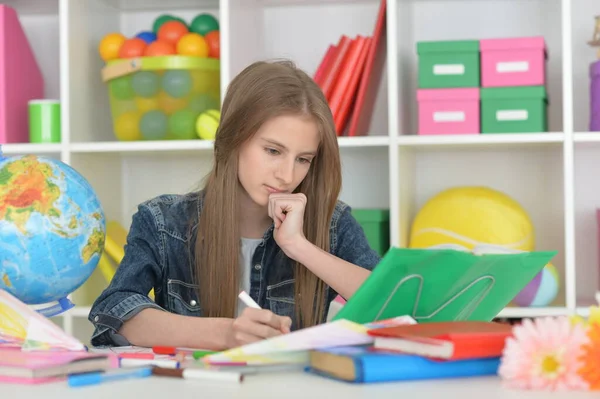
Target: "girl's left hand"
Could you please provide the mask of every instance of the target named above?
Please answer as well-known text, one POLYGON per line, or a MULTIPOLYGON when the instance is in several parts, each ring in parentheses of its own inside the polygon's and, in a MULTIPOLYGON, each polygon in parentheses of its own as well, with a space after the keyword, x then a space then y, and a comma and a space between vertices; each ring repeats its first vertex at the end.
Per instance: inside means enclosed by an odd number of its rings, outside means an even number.
POLYGON ((268 213, 270 217, 274 220, 274 238, 281 249, 289 256, 291 247, 305 240, 303 229, 304 212, 307 201, 306 197, 303 193, 287 194, 283 193, 279 194, 271 194, 269 198, 268 213))

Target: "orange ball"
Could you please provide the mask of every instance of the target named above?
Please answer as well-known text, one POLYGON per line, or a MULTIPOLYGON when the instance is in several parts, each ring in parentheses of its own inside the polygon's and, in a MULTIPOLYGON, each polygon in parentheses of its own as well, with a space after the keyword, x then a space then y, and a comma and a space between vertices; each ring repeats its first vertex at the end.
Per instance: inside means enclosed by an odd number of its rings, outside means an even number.
POLYGON ((183 35, 177 43, 176 49, 178 54, 182 55, 202 57, 207 57, 209 52, 209 48, 207 43, 205 39, 200 35, 196 33, 188 33, 183 35))
POLYGON ((218 30, 207 33, 204 37, 209 49, 209 53, 208 56, 214 58, 220 58, 220 34, 218 30))
POLYGON ((176 50, 174 45, 170 42, 162 40, 156 40, 147 46, 144 55, 149 57, 156 56, 164 56, 176 54, 176 50))
POLYGON ((180 38, 189 32, 188 28, 183 22, 176 20, 172 20, 166 22, 162 24, 157 33, 157 39, 166 41, 171 42, 174 46, 178 42, 180 38))
POLYGON ((144 56, 144 52, 148 44, 143 40, 139 38, 132 38, 124 41, 122 45, 119 50, 119 58, 132 58, 144 56))

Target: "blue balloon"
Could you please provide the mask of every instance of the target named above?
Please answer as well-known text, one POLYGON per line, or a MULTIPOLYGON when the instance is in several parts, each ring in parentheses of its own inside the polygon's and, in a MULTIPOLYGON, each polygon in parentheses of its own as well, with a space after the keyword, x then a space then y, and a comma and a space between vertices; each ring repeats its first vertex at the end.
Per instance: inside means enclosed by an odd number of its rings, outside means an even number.
POLYGON ((155 33, 150 31, 144 31, 137 34, 136 37, 141 39, 145 41, 145 42, 149 44, 153 42, 157 39, 157 37, 155 33))

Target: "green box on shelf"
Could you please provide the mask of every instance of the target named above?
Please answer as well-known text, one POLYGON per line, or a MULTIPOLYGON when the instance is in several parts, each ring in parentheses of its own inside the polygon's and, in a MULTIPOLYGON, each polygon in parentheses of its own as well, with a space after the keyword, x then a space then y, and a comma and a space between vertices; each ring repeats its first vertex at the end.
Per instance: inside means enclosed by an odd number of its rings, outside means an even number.
POLYGON ((461 41, 429 41, 417 43, 417 51, 419 60, 418 64, 418 84, 419 88, 452 88, 479 87, 480 83, 480 48, 478 40, 463 40, 461 41))
POLYGON ((481 88, 481 133, 516 133, 547 132, 547 94, 544 86, 524 86, 522 87, 505 87, 481 88))
POLYGON ((385 209, 352 209, 351 213, 364 230, 367 239, 371 247, 382 256, 386 253, 390 246, 389 225, 389 210, 385 209))

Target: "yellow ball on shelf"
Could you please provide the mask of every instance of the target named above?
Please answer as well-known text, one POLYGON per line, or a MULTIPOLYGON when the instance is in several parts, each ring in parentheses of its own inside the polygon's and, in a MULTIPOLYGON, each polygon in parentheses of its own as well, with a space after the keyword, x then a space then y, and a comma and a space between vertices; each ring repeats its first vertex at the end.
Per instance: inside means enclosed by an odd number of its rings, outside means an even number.
POLYGON ((199 138, 205 140, 213 140, 215 139, 220 120, 220 110, 208 110, 204 112, 199 115, 196 121, 196 132, 199 138))

